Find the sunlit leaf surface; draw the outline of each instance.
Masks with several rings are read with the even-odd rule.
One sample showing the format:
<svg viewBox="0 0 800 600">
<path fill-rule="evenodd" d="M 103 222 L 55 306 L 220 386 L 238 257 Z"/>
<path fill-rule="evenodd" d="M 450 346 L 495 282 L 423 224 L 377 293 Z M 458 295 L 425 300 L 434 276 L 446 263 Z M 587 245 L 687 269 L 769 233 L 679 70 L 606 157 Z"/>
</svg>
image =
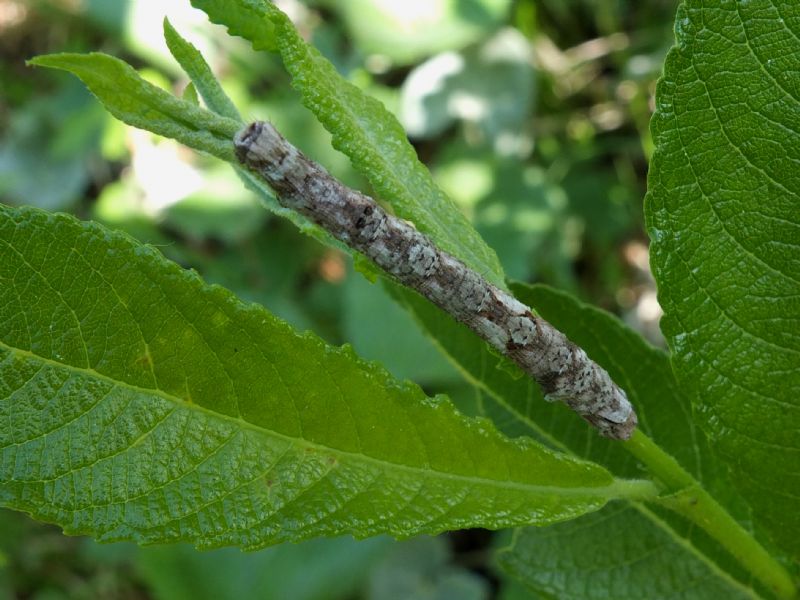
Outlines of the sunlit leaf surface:
<svg viewBox="0 0 800 600">
<path fill-rule="evenodd" d="M 58 524 L 71 533 L 88 533 L 102 540 L 126 539 L 141 542 L 189 541 L 199 546 L 238 545 L 251 548 L 286 540 L 344 533 L 365 536 L 386 532 L 399 536 L 467 527 L 499 528 L 526 523 L 547 524 L 597 509 L 610 498 L 635 492 L 636 484 L 617 480 L 601 467 L 553 453 L 532 442 L 503 438 L 488 421 L 466 419 L 444 398 L 428 398 L 413 384 L 395 381 L 380 367 L 360 360 L 349 349 L 329 347 L 311 333 L 299 334 L 258 306 L 243 304 L 222 288 L 207 286 L 193 273 L 163 259 L 157 251 L 97 225 L 35 210 L 0 208 L 0 503 Z"/>
</svg>

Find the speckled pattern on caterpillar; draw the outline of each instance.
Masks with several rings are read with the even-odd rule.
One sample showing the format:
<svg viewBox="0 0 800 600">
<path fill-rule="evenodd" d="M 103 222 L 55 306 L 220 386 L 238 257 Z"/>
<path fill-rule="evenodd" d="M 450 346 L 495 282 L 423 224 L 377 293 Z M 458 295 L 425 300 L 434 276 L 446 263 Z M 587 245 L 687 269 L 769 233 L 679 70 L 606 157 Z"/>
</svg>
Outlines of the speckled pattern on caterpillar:
<svg viewBox="0 0 800 600">
<path fill-rule="evenodd" d="M 507 293 L 491 284 L 456 258 L 442 251 L 426 236 L 416 230 L 413 225 L 388 213 L 371 198 L 342 184 L 291 144 L 268 122 L 254 122 L 238 133 L 234 141 L 238 159 L 273 188 L 281 204 L 304 215 L 347 245 L 363 254 L 399 282 L 415 290 L 468 327 L 517 364 L 540 384 L 548 400 L 564 402 L 607 437 L 628 440 L 637 425 L 636 415 L 624 392 L 613 382 L 608 374 L 563 334 Z"/>
</svg>

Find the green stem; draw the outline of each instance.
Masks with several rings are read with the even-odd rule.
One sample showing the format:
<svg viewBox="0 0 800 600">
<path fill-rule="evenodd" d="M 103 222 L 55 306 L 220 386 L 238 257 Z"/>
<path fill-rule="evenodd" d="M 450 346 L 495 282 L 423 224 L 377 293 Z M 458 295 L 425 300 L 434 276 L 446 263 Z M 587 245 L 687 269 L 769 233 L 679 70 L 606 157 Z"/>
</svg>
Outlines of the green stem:
<svg viewBox="0 0 800 600">
<path fill-rule="evenodd" d="M 661 489 L 652 481 L 648 479 L 642 480 L 636 480 L 618 479 L 609 487 L 609 491 L 614 499 L 624 499 L 637 502 L 660 502 Z"/>
<path fill-rule="evenodd" d="M 743 566 L 782 600 L 791 600 L 798 597 L 798 591 L 792 578 L 785 568 L 768 553 L 766 549 L 725 510 L 701 485 L 694 477 L 680 466 L 674 458 L 665 452 L 641 431 L 636 430 L 630 440 L 623 442 L 624 447 L 646 465 L 650 471 L 664 486 L 667 493 L 662 495 L 658 503 L 680 514 L 705 530 Z"/>
</svg>

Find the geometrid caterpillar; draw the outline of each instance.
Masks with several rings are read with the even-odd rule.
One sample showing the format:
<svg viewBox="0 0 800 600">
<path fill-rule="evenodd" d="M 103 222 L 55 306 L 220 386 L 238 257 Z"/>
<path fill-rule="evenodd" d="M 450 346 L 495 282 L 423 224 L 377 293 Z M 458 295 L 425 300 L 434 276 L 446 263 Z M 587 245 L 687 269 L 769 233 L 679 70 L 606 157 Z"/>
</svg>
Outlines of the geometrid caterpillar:
<svg viewBox="0 0 800 600">
<path fill-rule="evenodd" d="M 342 184 L 293 146 L 268 122 L 255 122 L 237 134 L 234 141 L 238 160 L 273 187 L 281 204 L 302 214 L 350 247 L 362 253 L 399 282 L 415 290 L 468 327 L 513 361 L 538 382 L 549 400 L 561 400 L 594 426 L 606 437 L 628 440 L 636 426 L 636 415 L 624 392 L 614 383 L 606 372 L 560 332 L 510 295 L 491 284 L 456 258 L 438 249 L 432 241 L 407 222 L 387 213 L 371 198 Z"/>
</svg>

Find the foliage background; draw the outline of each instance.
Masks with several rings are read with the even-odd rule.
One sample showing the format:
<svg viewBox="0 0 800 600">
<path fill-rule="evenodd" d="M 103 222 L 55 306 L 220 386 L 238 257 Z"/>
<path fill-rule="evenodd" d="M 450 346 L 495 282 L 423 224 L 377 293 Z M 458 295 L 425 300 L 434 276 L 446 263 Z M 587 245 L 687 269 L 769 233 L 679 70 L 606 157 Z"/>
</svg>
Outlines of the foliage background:
<svg viewBox="0 0 800 600">
<path fill-rule="evenodd" d="M 672 38 L 675 3 L 610 0 L 505 0 L 435 1 L 278 2 L 307 37 L 350 79 L 398 113 L 423 159 L 499 255 L 508 275 L 519 280 L 549 283 L 619 314 L 658 343 L 658 309 L 648 267 L 641 208 L 651 142 L 648 131 L 655 82 Z M 325 248 L 263 210 L 227 166 L 113 120 L 74 77 L 25 67 L 24 60 L 47 52 L 101 50 L 129 61 L 153 82 L 180 94 L 187 85 L 162 42 L 161 21 L 164 15 L 201 50 L 245 117 L 272 119 L 287 137 L 350 185 L 364 186 L 345 158 L 330 147 L 328 135 L 298 100 L 278 60 L 227 36 L 184 0 L 0 0 L 0 201 L 65 211 L 118 228 L 157 246 L 169 258 L 266 307 L 300 329 L 312 329 L 332 343 L 351 343 L 360 355 L 384 363 L 395 376 L 416 380 L 430 392 L 446 392 L 468 412 L 474 399 L 469 387 L 380 287 L 371 285 L 337 252 Z M 233 549 L 199 553 L 187 547 L 138 548 L 127 544 L 100 546 L 87 539 L 63 537 L 60 532 L 14 513 L 0 511 L 0 598 L 427 598 L 526 598 L 492 566 L 491 550 L 504 536 L 474 531 L 400 542 L 379 538 L 358 542 L 345 538 L 278 547 L 247 555 Z M 419 25 L 438 11 L 436 27 Z"/>
</svg>

